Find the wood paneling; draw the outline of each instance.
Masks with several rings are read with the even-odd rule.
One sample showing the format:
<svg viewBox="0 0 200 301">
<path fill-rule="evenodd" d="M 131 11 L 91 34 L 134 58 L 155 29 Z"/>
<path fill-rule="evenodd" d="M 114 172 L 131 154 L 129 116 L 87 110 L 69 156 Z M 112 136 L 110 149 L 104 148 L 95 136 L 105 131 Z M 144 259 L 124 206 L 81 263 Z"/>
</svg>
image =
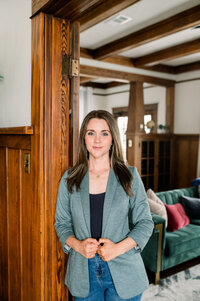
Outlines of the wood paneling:
<svg viewBox="0 0 200 301">
<path fill-rule="evenodd" d="M 20 150 L 8 149 L 8 184 L 7 188 L 8 192 L 7 204 L 8 232 L 8 278 L 9 296 L 9 300 L 21 300 L 21 282 L 22 278 L 21 269 L 21 240 L 20 221 L 21 213 L 20 215 L 21 205 L 21 197 L 20 184 L 21 180 L 20 161 L 21 157 Z"/>
<path fill-rule="evenodd" d="M 17 134 L 21 135 L 25 134 L 23 135 L 29 134 L 27 135 L 33 134 L 34 130 L 33 131 L 33 127 L 29 126 L 25 126 L 23 127 L 16 127 L 12 128 L 14 127 L 4 128 L 0 128 L 0 135 L 4 134 L 8 135 L 9 134 Z"/>
<path fill-rule="evenodd" d="M 174 157 L 175 155 L 174 168 L 175 173 L 174 182 L 174 187 L 178 188 L 182 188 L 192 186 L 191 182 L 196 178 L 197 174 L 197 167 L 198 153 L 199 135 L 175 135 L 175 140 Z"/>
<path fill-rule="evenodd" d="M 0 147 L 0 219 L 1 223 L 0 240 L 0 300 L 4 301 L 8 300 L 8 241 L 7 236 L 8 232 L 7 215 L 7 149 L 5 148 Z"/>
<path fill-rule="evenodd" d="M 31 140 L 30 136 L 26 135 L 0 135 L 0 146 L 1 146 L 19 149 L 31 149 Z"/>
<path fill-rule="evenodd" d="M 0 300 L 4 301 L 27 300 L 31 300 L 33 286 L 32 279 L 32 267 L 31 263 L 32 257 L 32 224 L 31 209 L 33 205 L 32 192 L 32 181 L 31 174 L 25 173 L 24 162 L 24 155 L 28 153 L 31 154 L 24 143 L 24 136 L 14 135 L 15 144 L 13 148 L 11 143 L 6 147 L 6 142 L 11 140 L 11 135 L 7 138 L 5 134 L 0 136 L 0 140 L 4 146 L 0 148 L 0 204 L 0 217 L 2 229 L 0 236 L 0 292 Z M 26 139 L 31 138 L 26 135 Z"/>
<path fill-rule="evenodd" d="M 21 155 L 20 166 L 21 181 L 20 182 L 20 239 L 21 251 L 20 249 L 21 259 L 21 300 L 25 301 L 28 300 L 32 300 L 30 296 L 34 296 L 34 291 L 35 289 L 33 285 L 33 278 L 32 274 L 34 262 L 32 261 L 33 255 L 33 250 L 32 245 L 33 239 L 34 225 L 34 221 L 32 215 L 32 208 L 34 205 L 32 186 L 32 181 L 34 181 L 31 173 L 26 173 L 24 167 L 24 158 L 25 154 L 30 154 L 30 164 L 32 164 L 32 158 L 30 150 L 20 150 Z"/>
</svg>

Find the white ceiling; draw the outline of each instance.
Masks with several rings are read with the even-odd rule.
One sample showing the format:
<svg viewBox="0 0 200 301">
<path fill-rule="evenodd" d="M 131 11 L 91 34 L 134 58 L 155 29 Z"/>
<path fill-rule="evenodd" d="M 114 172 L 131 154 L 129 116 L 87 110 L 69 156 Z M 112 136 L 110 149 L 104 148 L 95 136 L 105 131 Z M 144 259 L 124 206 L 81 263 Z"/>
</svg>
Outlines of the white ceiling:
<svg viewBox="0 0 200 301">
<path fill-rule="evenodd" d="M 81 33 L 80 41 L 81 47 L 93 49 L 97 48 L 112 41 L 139 30 L 150 25 L 158 22 L 171 16 L 181 12 L 190 8 L 196 5 L 200 4 L 200 0 L 141 0 L 135 4 L 121 11 L 121 14 L 126 15 L 132 17 L 132 21 L 129 22 L 122 25 L 113 26 L 107 22 L 108 19 L 96 25 Z"/>
<path fill-rule="evenodd" d="M 128 57 L 132 57 L 136 58 L 145 55 L 147 55 L 153 52 L 158 51 L 181 44 L 187 42 L 200 38 L 200 28 L 196 29 L 192 29 L 190 28 L 174 34 L 162 38 L 149 43 L 135 48 L 125 52 L 119 54 Z"/>
<path fill-rule="evenodd" d="M 112 17 L 96 25 L 81 33 L 80 42 L 82 48 L 95 49 L 108 43 L 114 40 L 116 40 L 131 33 L 135 32 L 143 28 L 186 10 L 200 4 L 200 0 L 142 0 L 120 12 L 122 14 L 131 17 L 131 21 L 122 25 L 111 25 L 108 21 Z M 200 38 L 200 29 L 194 29 L 190 28 L 160 39 L 135 48 L 119 54 L 126 57 L 136 58 L 145 55 L 183 43 Z M 165 62 L 163 63 L 171 66 L 175 66 L 183 64 L 195 62 L 200 60 L 200 53 L 190 55 Z"/>
</svg>

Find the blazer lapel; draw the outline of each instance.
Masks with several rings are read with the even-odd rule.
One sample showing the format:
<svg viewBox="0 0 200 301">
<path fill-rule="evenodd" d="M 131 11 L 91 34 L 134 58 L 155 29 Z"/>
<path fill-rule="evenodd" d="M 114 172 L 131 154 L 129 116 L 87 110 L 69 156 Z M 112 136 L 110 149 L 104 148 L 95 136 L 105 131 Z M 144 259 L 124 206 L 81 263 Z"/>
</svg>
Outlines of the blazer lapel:
<svg viewBox="0 0 200 301">
<path fill-rule="evenodd" d="M 85 223 L 86 224 L 89 236 L 87 237 L 91 237 L 90 222 L 90 208 L 89 191 L 89 175 L 88 170 L 87 172 L 83 179 L 81 183 L 80 190 L 80 195 L 82 207 L 83 213 L 84 213 Z"/>
<path fill-rule="evenodd" d="M 102 230 L 102 237 L 104 237 L 105 232 L 108 218 L 111 212 L 112 202 L 114 197 L 115 191 L 117 187 L 117 179 L 113 170 L 114 169 L 110 169 L 110 173 L 109 175 L 107 187 L 106 189 L 106 193 L 104 201 L 103 217 Z"/>
<path fill-rule="evenodd" d="M 115 191 L 117 187 L 117 179 L 113 170 L 111 168 L 110 171 L 107 185 L 105 197 L 104 202 L 103 214 L 102 233 L 102 237 L 104 237 L 104 234 L 106 229 L 107 221 L 111 212 L 113 198 L 114 198 Z M 89 189 L 89 173 L 87 172 L 82 181 L 80 188 L 80 195 L 83 213 L 84 213 L 85 222 L 88 232 L 89 236 L 87 237 L 91 237 L 90 218 L 90 210 Z"/>
</svg>

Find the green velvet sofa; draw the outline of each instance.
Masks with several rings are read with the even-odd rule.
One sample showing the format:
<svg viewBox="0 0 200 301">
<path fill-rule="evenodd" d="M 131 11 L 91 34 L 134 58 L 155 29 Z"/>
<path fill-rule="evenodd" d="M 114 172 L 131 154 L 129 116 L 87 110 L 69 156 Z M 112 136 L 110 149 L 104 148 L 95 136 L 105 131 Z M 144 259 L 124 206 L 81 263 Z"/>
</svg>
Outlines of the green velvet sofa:
<svg viewBox="0 0 200 301">
<path fill-rule="evenodd" d="M 149 241 L 145 247 L 142 253 L 143 260 L 145 265 L 147 269 L 155 273 L 155 284 L 159 283 L 160 277 L 160 271 L 163 271 L 194 258 L 200 256 L 200 219 L 190 220 L 190 224 L 176 231 L 172 232 L 168 231 L 165 226 L 165 219 L 152 213 L 152 217 L 155 225 L 153 233 Z M 170 205 L 177 203 L 182 195 L 193 197 L 198 197 L 197 187 L 193 186 L 188 188 L 172 190 L 156 193 L 163 203 Z"/>
</svg>

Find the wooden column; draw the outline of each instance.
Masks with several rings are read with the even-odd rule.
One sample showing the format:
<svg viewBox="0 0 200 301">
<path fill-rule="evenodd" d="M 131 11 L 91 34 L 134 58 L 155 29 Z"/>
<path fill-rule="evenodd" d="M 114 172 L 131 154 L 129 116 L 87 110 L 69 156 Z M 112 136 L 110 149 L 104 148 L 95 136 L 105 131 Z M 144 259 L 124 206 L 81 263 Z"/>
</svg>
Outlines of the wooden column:
<svg viewBox="0 0 200 301">
<path fill-rule="evenodd" d="M 129 105 L 128 110 L 128 124 L 127 131 L 136 134 L 134 133 L 139 133 L 144 132 L 144 108 L 143 89 L 143 83 L 141 82 L 131 82 L 130 85 Z"/>
<path fill-rule="evenodd" d="M 128 124 L 126 136 L 127 136 L 127 160 L 130 165 L 135 165 L 136 156 L 134 154 L 134 149 L 136 149 L 136 139 L 137 141 L 136 135 L 140 133 L 144 133 L 144 109 L 143 88 L 143 82 L 131 82 L 130 85 L 129 105 L 128 110 Z"/>
<path fill-rule="evenodd" d="M 78 145 L 79 129 L 79 100 L 80 80 L 80 76 L 72 76 L 71 78 L 71 82 L 70 89 L 71 87 L 70 96 L 70 149 L 70 166 L 74 164 L 77 158 Z M 78 62 L 78 68 L 77 73 L 80 74 L 80 66 L 79 62 L 80 56 L 80 23 L 78 22 L 73 22 L 71 28 L 71 51 L 70 49 L 72 61 L 73 60 L 74 60 Z"/>
<path fill-rule="evenodd" d="M 32 19 L 32 124 L 34 127 L 34 134 L 31 138 L 32 156 L 31 168 L 33 179 L 33 195 L 32 214 L 31 218 L 33 225 L 32 258 L 33 265 L 32 278 L 32 284 L 33 290 L 32 295 L 29 296 L 29 300 L 69 300 L 69 294 L 64 282 L 65 271 L 67 259 L 63 252 L 59 243 L 53 226 L 58 186 L 61 176 L 68 166 L 69 158 L 69 80 L 68 76 L 63 74 L 62 66 L 63 60 L 69 53 L 70 36 L 69 23 L 65 20 L 59 19 L 52 16 L 41 13 Z"/>
<path fill-rule="evenodd" d="M 168 132 L 171 133 L 175 132 L 174 131 L 174 100 L 175 96 L 174 95 L 175 91 L 174 86 L 170 87 L 166 87 L 166 124 L 169 128 Z"/>
</svg>

